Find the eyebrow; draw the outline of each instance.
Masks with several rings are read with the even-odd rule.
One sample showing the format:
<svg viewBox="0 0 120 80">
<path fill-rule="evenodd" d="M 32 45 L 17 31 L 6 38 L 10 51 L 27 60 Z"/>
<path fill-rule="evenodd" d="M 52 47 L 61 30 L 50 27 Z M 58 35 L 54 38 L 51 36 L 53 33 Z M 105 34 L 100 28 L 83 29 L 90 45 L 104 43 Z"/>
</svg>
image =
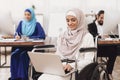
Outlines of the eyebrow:
<svg viewBox="0 0 120 80">
<path fill-rule="evenodd" d="M 75 18 L 70 18 L 70 20 L 73 19 L 77 19 Z M 69 18 L 66 18 L 67 21 Z"/>
</svg>

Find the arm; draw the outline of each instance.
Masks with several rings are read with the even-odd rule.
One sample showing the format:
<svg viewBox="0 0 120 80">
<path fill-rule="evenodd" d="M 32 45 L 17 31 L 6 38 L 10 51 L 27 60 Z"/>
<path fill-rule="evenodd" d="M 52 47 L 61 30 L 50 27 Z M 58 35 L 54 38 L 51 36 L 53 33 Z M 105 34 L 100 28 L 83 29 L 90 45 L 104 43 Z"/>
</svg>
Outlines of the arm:
<svg viewBox="0 0 120 80">
<path fill-rule="evenodd" d="M 22 22 L 21 20 L 18 26 L 14 35 L 15 39 L 17 35 L 18 38 L 21 38 L 22 33 L 21 32 L 21 28 Z"/>
<path fill-rule="evenodd" d="M 41 25 L 39 24 L 41 23 L 37 23 L 36 26 L 36 27 L 35 31 L 36 29 L 35 33 L 37 34 L 30 36 L 30 38 L 34 38 L 45 39 L 45 33 Z"/>
</svg>

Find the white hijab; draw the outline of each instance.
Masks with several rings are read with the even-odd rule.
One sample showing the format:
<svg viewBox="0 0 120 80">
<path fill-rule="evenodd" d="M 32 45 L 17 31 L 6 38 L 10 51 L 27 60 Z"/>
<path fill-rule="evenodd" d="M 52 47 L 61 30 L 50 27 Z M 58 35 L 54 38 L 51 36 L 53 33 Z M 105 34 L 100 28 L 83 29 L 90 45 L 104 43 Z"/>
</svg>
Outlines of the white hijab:
<svg viewBox="0 0 120 80">
<path fill-rule="evenodd" d="M 73 59 L 75 56 L 78 49 L 82 42 L 82 40 L 85 35 L 88 31 L 87 32 L 87 27 L 85 23 L 85 20 L 84 15 L 82 11 L 78 9 L 71 9 L 73 10 L 69 10 L 66 15 L 66 16 L 71 15 L 77 18 L 78 22 L 78 25 L 76 29 L 75 30 L 71 30 L 68 26 L 68 29 L 60 36 L 58 40 L 57 50 L 56 54 L 57 53 L 64 57 L 64 58 Z"/>
</svg>

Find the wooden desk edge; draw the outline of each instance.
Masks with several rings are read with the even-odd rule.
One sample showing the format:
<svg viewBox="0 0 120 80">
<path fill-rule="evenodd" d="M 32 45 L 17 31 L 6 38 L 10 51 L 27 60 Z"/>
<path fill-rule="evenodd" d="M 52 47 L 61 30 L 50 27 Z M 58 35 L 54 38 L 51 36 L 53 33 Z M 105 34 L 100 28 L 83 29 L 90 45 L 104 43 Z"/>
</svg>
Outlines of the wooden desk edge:
<svg viewBox="0 0 120 80">
<path fill-rule="evenodd" d="M 40 45 L 44 45 L 44 42 L 0 42 L 0 46 L 29 46 Z"/>
<path fill-rule="evenodd" d="M 102 41 L 98 40 L 98 45 L 117 45 L 115 44 L 120 45 L 120 41 Z"/>
</svg>

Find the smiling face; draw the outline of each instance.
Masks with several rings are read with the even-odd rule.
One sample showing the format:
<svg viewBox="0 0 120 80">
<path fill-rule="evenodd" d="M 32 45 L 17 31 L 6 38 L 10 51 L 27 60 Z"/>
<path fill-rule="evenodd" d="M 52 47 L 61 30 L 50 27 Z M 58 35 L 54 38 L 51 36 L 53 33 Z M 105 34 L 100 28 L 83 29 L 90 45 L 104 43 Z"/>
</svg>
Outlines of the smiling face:
<svg viewBox="0 0 120 80">
<path fill-rule="evenodd" d="M 28 21 L 30 21 L 32 17 L 31 14 L 32 13 L 25 11 L 27 12 L 24 12 L 25 19 Z"/>
<path fill-rule="evenodd" d="M 66 21 L 68 26 L 71 30 L 75 30 L 76 29 L 78 25 L 78 21 L 77 18 L 71 15 L 67 15 L 69 16 L 66 16 Z"/>
</svg>

